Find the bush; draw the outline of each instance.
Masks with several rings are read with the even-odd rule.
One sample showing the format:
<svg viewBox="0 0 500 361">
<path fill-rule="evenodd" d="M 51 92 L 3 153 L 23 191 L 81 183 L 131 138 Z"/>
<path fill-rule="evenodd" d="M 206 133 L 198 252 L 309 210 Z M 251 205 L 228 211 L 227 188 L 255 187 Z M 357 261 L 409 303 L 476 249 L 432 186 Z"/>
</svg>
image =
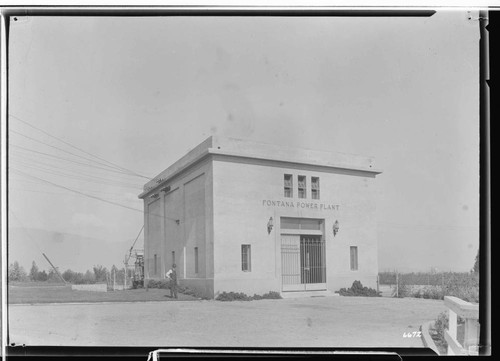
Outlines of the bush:
<svg viewBox="0 0 500 361">
<path fill-rule="evenodd" d="M 380 297 L 381 292 L 378 292 L 374 289 L 365 287 L 364 288 L 360 281 L 356 280 L 352 284 L 351 288 L 345 289 L 347 288 L 342 288 L 337 292 L 342 296 L 354 296 L 375 297 Z"/>
<path fill-rule="evenodd" d="M 163 280 L 156 280 L 152 279 L 147 281 L 147 288 L 170 289 L 170 282 L 167 280 L 161 279 Z"/>
<path fill-rule="evenodd" d="M 248 301 L 266 299 L 280 299 L 282 298 L 279 292 L 273 291 L 268 292 L 268 293 L 261 295 L 254 294 L 253 296 L 249 296 L 243 293 L 229 292 L 223 292 L 218 295 L 215 299 L 218 301 Z"/>
<path fill-rule="evenodd" d="M 442 354 L 446 354 L 448 345 L 446 341 L 444 336 L 445 332 L 449 327 L 449 320 L 448 311 L 442 311 L 438 316 L 431 328 L 431 336 L 439 350 Z M 463 342 L 463 325 L 466 321 L 462 318 L 457 316 L 457 339 L 460 343 Z"/>
<path fill-rule="evenodd" d="M 479 303 L 479 274 L 449 274 L 445 283 L 443 291 L 444 296 L 452 296 L 457 297 L 463 300 L 468 302 Z"/>
<path fill-rule="evenodd" d="M 224 291 L 216 297 L 216 300 L 221 301 L 250 301 L 252 298 L 243 293 L 230 292 L 228 293 Z"/>
<path fill-rule="evenodd" d="M 422 293 L 422 297 L 425 299 L 436 299 L 440 300 L 444 299 L 442 288 L 438 286 L 427 286 L 429 287 L 425 287 Z"/>
<path fill-rule="evenodd" d="M 203 292 L 195 289 L 191 289 L 187 287 L 179 286 L 178 287 L 178 292 L 181 293 L 192 296 L 197 298 L 206 300 L 210 299 L 210 298 L 206 296 Z"/>
<path fill-rule="evenodd" d="M 273 291 L 271 291 L 261 296 L 263 300 L 264 299 L 282 299 L 281 294 L 279 292 Z"/>
<path fill-rule="evenodd" d="M 448 325 L 448 313 L 449 312 L 445 311 L 440 313 L 434 323 L 432 329 L 433 333 L 431 334 L 434 341 L 440 352 L 446 354 L 447 347 L 447 343 L 444 337 L 445 330 L 447 330 L 449 326 Z"/>
<path fill-rule="evenodd" d="M 144 280 L 142 279 L 133 279 L 132 282 L 132 289 L 140 289 L 144 288 Z"/>
</svg>

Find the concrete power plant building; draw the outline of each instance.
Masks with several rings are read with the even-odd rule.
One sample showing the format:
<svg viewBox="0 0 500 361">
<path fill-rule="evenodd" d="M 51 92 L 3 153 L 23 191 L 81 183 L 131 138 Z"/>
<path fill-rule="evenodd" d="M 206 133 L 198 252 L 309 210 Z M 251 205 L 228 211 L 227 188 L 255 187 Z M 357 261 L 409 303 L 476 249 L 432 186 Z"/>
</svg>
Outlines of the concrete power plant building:
<svg viewBox="0 0 500 361">
<path fill-rule="evenodd" d="M 144 186 L 144 190 L 139 196 L 144 202 L 145 241 L 144 267 L 145 279 L 163 279 L 171 264 L 176 263 L 179 284 L 199 291 L 211 298 L 224 291 L 244 292 L 249 295 L 278 291 L 284 295 L 288 292 L 333 292 L 343 287 L 351 287 L 353 280 L 359 280 L 366 286 L 375 288 L 378 269 L 375 177 L 382 172 L 373 167 L 373 158 L 289 147 L 224 138 L 210 137 L 196 147 Z"/>
</svg>

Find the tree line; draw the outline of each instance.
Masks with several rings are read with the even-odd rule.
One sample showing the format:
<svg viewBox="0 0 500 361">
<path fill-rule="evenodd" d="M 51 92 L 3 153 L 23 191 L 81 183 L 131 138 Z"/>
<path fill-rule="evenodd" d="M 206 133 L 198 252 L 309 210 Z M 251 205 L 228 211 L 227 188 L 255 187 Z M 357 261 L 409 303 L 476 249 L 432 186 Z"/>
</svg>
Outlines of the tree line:
<svg viewBox="0 0 500 361">
<path fill-rule="evenodd" d="M 113 282 L 113 277 L 118 285 L 124 283 L 124 277 L 125 271 L 113 265 L 110 270 L 101 265 L 95 265 L 92 269 L 83 273 L 74 271 L 68 269 L 61 273 L 62 277 L 67 283 L 76 284 L 90 284 L 106 282 Z M 60 278 L 54 270 L 50 269 L 48 272 L 40 269 L 34 260 L 29 273 L 16 261 L 8 266 L 8 281 L 25 282 L 62 282 Z M 129 278 L 131 275 L 129 269 Z"/>
</svg>

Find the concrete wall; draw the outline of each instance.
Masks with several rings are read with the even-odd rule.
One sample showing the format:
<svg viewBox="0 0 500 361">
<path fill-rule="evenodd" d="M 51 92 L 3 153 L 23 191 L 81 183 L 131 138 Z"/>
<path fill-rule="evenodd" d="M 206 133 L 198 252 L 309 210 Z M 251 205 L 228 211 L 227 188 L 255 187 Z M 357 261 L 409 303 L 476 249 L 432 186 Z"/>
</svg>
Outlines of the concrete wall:
<svg viewBox="0 0 500 361">
<path fill-rule="evenodd" d="M 107 292 L 107 284 L 82 284 L 80 285 L 73 285 L 71 286 L 72 290 L 81 291 L 86 291 L 103 292 Z"/>
<path fill-rule="evenodd" d="M 233 159 L 222 156 L 216 156 L 213 163 L 214 185 L 214 292 L 233 291 L 262 294 L 272 290 L 281 292 L 281 242 L 280 217 L 318 218 L 324 220 L 324 234 L 326 245 L 327 286 L 330 291 L 335 291 L 342 287 L 349 287 L 354 280 L 360 280 L 365 286 L 376 287 L 376 276 L 378 271 L 377 254 L 375 192 L 374 187 L 374 175 L 368 172 L 337 170 L 321 167 L 296 165 L 279 162 L 271 162 L 238 158 Z M 252 267 L 250 272 L 241 271 L 241 244 L 251 244 Z M 307 179 L 307 198 L 298 199 L 297 175 L 305 175 Z M 293 174 L 293 198 L 284 198 L 284 174 Z M 320 200 L 311 199 L 311 176 L 320 177 Z M 358 271 L 350 271 L 350 246 L 358 246 Z M 340 230 L 334 238 L 332 229 L 336 219 L 340 224 Z M 270 217 L 274 219 L 274 229 L 268 235 L 267 224 Z"/>
<path fill-rule="evenodd" d="M 147 247 L 145 247 L 145 256 L 144 254 L 145 262 L 144 269 L 146 278 L 159 278 L 161 274 L 162 254 L 162 247 L 161 242 L 163 238 L 162 219 L 163 221 L 161 210 L 163 201 L 159 198 L 155 199 L 148 199 L 144 200 L 146 213 L 145 239 L 147 240 Z M 155 268 L 155 254 L 156 256 L 156 271 Z"/>
<path fill-rule="evenodd" d="M 145 198 L 146 219 L 145 242 L 145 279 L 163 279 L 167 270 L 176 262 L 179 284 L 198 288 L 203 292 L 209 292 L 208 296 L 213 297 L 213 269 L 212 182 L 211 164 L 206 160 L 191 167 L 170 180 L 167 184 L 170 188 L 169 192 L 155 191 L 158 195 L 157 199 L 149 197 Z M 152 271 L 154 264 L 154 254 L 161 255 L 160 270 L 156 275 Z M 198 247 L 198 273 L 195 272 L 195 247 Z M 161 216 L 155 218 L 154 213 Z"/>
</svg>

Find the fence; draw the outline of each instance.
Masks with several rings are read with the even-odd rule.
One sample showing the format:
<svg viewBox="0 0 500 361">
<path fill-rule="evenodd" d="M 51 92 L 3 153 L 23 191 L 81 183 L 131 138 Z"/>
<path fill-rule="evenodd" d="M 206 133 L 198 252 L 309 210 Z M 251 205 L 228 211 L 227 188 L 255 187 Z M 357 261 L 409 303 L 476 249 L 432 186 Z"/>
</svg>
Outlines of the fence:
<svg viewBox="0 0 500 361">
<path fill-rule="evenodd" d="M 479 278 L 477 274 L 465 272 L 443 272 L 437 273 L 433 272 L 427 273 L 422 272 L 418 273 L 400 273 L 396 272 L 380 272 L 378 276 L 379 284 L 382 289 L 390 287 L 391 291 L 389 296 L 400 297 L 414 297 L 421 298 L 442 299 L 446 296 L 454 296 L 470 302 L 479 302 Z M 388 295 L 387 290 L 384 294 Z"/>
<path fill-rule="evenodd" d="M 444 296 L 444 302 L 449 311 L 449 328 L 445 332 L 445 339 L 448 345 L 448 355 L 478 355 L 479 329 L 479 324 L 478 320 L 479 316 L 479 305 L 470 303 L 456 297 Z M 457 339 L 457 315 L 465 320 L 465 328 L 463 345 L 460 344 Z"/>
<path fill-rule="evenodd" d="M 119 270 L 116 272 L 111 271 L 107 276 L 107 287 L 108 291 L 113 291 L 130 289 L 132 286 L 133 277 L 130 276 L 130 271 L 128 277 L 124 278 L 124 274 L 125 274 L 123 270 Z"/>
</svg>

